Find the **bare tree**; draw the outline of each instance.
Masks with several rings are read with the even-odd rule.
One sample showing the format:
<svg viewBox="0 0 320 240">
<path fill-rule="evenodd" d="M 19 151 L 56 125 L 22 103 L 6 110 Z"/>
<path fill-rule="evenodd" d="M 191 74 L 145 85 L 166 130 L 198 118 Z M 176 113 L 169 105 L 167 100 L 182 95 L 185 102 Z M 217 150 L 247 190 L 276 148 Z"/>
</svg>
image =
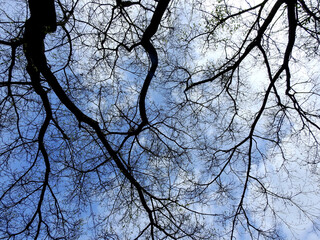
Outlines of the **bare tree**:
<svg viewBox="0 0 320 240">
<path fill-rule="evenodd" d="M 0 157 L 0 239 L 260 239 L 302 238 L 300 226 L 305 227 L 315 235 L 319 235 L 319 157 L 318 153 L 320 104 L 319 97 L 319 45 L 320 17 L 319 2 L 315 0 L 211 1 L 187 0 L 183 1 L 155 0 L 124 1 L 120 0 L 27 0 L 1 0 L 0 42 L 1 60 L 1 77 L 0 122 L 1 134 Z"/>
</svg>

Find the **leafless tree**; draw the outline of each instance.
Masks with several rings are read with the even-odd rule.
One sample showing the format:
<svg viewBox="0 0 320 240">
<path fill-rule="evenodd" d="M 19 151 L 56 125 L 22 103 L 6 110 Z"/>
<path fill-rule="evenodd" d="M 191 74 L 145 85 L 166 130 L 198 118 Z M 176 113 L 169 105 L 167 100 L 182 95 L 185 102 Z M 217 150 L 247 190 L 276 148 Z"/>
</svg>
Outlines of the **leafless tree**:
<svg viewBox="0 0 320 240">
<path fill-rule="evenodd" d="M 0 124 L 1 132 L 0 155 L 0 239 L 250 239 L 289 239 L 302 237 L 299 224 L 312 229 L 312 234 L 319 235 L 319 178 L 320 82 L 319 57 L 320 5 L 317 0 L 204 1 L 146 0 L 129 1 L 115 0 L 1 0 L 0 40 L 1 74 Z"/>
</svg>

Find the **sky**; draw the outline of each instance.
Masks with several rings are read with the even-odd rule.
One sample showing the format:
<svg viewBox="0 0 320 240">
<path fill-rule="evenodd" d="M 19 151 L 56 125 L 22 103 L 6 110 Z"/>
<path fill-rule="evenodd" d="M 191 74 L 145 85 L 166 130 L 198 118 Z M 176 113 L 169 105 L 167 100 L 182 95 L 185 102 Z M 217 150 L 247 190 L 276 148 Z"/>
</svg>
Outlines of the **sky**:
<svg viewBox="0 0 320 240">
<path fill-rule="evenodd" d="M 132 160 L 136 161 L 137 170 L 160 175 L 169 164 L 172 169 L 168 176 L 172 178 L 172 187 L 184 189 L 190 187 L 185 179 L 194 178 L 203 183 L 212 180 L 222 167 L 228 156 L 227 149 L 239 143 L 246 137 L 255 117 L 262 104 L 264 94 L 269 84 L 263 58 L 257 51 L 250 54 L 241 66 L 230 85 L 231 95 L 237 99 L 237 109 L 234 109 L 233 100 L 224 90 L 223 79 L 204 84 L 185 92 L 186 81 L 195 82 L 200 81 L 213 74 L 222 63 L 236 51 L 237 44 L 245 37 L 246 29 L 257 15 L 248 14 L 232 23 L 231 27 L 218 30 L 212 37 L 209 43 L 205 42 L 207 35 L 195 37 L 207 28 L 206 23 L 217 6 L 213 6 L 211 1 L 201 1 L 204 5 L 200 7 L 196 4 L 192 7 L 187 0 L 180 5 L 177 1 L 170 19 L 162 24 L 173 24 L 171 29 L 160 28 L 159 33 L 151 40 L 158 50 L 159 58 L 159 66 L 148 93 L 147 104 L 151 123 L 158 128 L 157 134 L 147 130 L 137 138 L 139 142 L 132 139 L 128 140 L 125 149 L 132 143 Z M 319 225 L 320 209 L 318 143 L 318 130 L 311 126 L 311 130 L 315 133 L 315 137 L 311 135 L 285 94 L 285 77 L 276 82 L 279 95 L 289 107 L 284 114 L 277 112 L 275 96 L 271 94 L 265 111 L 255 129 L 251 168 L 251 174 L 267 187 L 269 194 L 267 199 L 258 181 L 250 179 L 244 205 L 250 219 L 265 230 L 272 228 L 274 223 L 285 239 L 319 239 L 319 230 L 314 228 L 312 221 Z M 77 60 L 71 63 L 74 72 L 57 72 L 57 76 L 74 75 L 88 92 L 69 93 L 81 104 L 82 109 L 101 121 L 103 116 L 109 121 L 108 128 L 114 131 L 126 131 L 139 121 L 138 106 L 139 92 L 150 64 L 147 54 L 139 47 L 130 53 L 121 47 L 117 56 L 110 50 L 105 56 L 95 47 L 83 47 L 82 43 L 93 44 L 102 37 L 96 33 L 105 29 L 109 19 L 111 7 L 106 7 L 106 14 L 94 4 L 82 1 L 75 12 L 78 20 L 85 19 L 87 13 L 95 9 L 101 18 L 86 19 L 98 25 L 98 30 L 82 22 L 77 25 L 77 30 L 86 31 L 87 34 L 74 39 L 74 54 Z M 315 114 L 319 114 L 320 102 L 317 94 L 320 82 L 319 77 L 318 56 L 310 57 L 309 52 L 303 48 L 306 40 L 301 36 L 293 53 L 290 67 L 293 74 L 292 83 L 303 108 Z M 239 200 L 246 173 L 248 141 L 240 146 L 220 178 L 224 187 L 235 186 L 231 191 L 235 196 L 225 196 L 217 190 L 217 185 L 212 184 L 207 190 L 209 206 L 189 203 L 194 210 L 204 209 L 211 213 L 221 213 L 229 211 Z M 274 22 L 272 39 L 265 39 L 264 46 L 270 45 L 271 50 L 267 53 L 272 64 L 272 74 L 276 72 L 280 64 L 279 57 L 284 52 L 287 35 L 284 17 Z M 187 154 L 171 154 L 176 157 L 165 159 L 166 145 L 178 150 L 181 143 L 189 147 L 198 147 L 202 150 L 192 150 Z M 58 54 L 69 48 L 67 44 L 56 51 L 47 52 L 49 63 L 58 63 L 53 68 L 58 71 L 63 64 Z M 110 30 L 117 39 L 107 39 L 108 47 L 115 45 L 125 35 L 117 33 L 123 30 L 118 18 Z M 143 28 L 147 25 L 142 18 L 144 11 L 138 12 L 136 7 L 127 15 Z M 91 210 L 98 214 L 109 211 L 109 202 L 100 203 L 94 202 Z M 149 158 L 141 146 L 159 149 L 162 157 L 155 156 Z M 227 1 L 234 8 L 248 6 L 248 1 Z M 277 145 L 265 139 L 277 137 L 277 123 L 282 124 L 278 132 L 280 139 Z M 232 125 L 234 132 L 223 131 L 228 127 L 235 110 L 238 110 Z M 249 235 L 240 228 L 236 239 L 249 239 Z M 123 139 L 121 135 L 108 140 L 117 144 Z M 217 231 L 225 231 L 224 224 L 220 222 L 216 224 Z M 96 199 L 107 199 L 110 195 L 102 192 Z M 17 20 L 25 18 L 16 11 L 12 15 Z M 139 30 L 130 35 L 131 40 L 136 40 Z M 193 175 L 183 172 L 184 168 L 193 170 Z M 59 39 L 59 34 L 54 35 L 46 40 Z M 88 158 L 95 153 L 92 146 L 88 154 Z M 194 75 L 187 81 L 188 75 L 184 68 Z M 82 215 L 86 223 L 89 210 Z M 218 147 L 226 151 L 217 153 L 213 156 Z M 308 217 L 302 213 L 301 209 L 309 211 Z M 123 118 L 119 109 L 130 117 Z M 119 57 L 117 65 L 109 64 Z M 275 1 L 270 1 L 266 8 L 269 9 Z M 63 126 L 72 133 L 73 127 Z M 245 21 L 239 27 L 236 21 Z M 154 184 L 153 188 L 159 191 L 160 187 Z M 146 217 L 141 215 L 139 221 L 144 221 Z M 292 197 L 289 199 L 282 199 L 278 196 Z M 173 166 L 178 167 L 180 163 L 183 167 L 177 170 Z M 146 183 L 153 177 L 146 176 Z M 213 218 L 208 217 L 204 220 L 210 222 Z M 87 158 L 83 166 L 91 162 Z M 98 98 L 98 89 L 103 92 Z M 316 115 L 313 121 L 320 121 Z M 289 228 L 285 223 L 289 223 L 293 228 Z M 252 31 L 251 38 L 257 33 Z M 111 165 L 106 169 L 111 172 Z M 115 214 L 114 219 L 121 218 Z M 72 36 L 78 35 L 75 30 Z M 226 228 L 231 227 L 229 221 Z M 19 9 L 11 7 L 12 11 Z M 169 128 L 170 124 L 176 128 Z M 292 203 L 299 203 L 298 207 Z"/>
</svg>

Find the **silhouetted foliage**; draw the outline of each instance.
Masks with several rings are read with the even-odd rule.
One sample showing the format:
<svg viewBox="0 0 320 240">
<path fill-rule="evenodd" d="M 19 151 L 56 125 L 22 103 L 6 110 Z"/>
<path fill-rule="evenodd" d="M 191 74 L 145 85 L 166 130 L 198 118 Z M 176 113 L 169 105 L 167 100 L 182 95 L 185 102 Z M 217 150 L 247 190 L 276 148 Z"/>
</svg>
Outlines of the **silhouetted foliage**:
<svg viewBox="0 0 320 240">
<path fill-rule="evenodd" d="M 303 228 L 319 236 L 319 143 L 320 91 L 319 47 L 320 15 L 319 2 L 315 0 L 208 1 L 142 0 L 133 1 L 111 0 L 27 0 L 1 0 L 0 42 L 1 72 L 0 126 L 1 130 L 0 159 L 0 239 L 250 239 L 283 239 L 301 238 Z"/>
</svg>

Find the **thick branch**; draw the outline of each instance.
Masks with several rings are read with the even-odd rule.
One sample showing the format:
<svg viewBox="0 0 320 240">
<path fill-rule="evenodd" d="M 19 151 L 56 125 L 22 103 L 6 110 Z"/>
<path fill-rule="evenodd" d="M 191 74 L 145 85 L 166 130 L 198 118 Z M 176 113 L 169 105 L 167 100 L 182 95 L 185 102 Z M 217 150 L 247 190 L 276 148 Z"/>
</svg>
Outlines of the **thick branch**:
<svg viewBox="0 0 320 240">
<path fill-rule="evenodd" d="M 162 17 L 168 6 L 170 0 L 163 0 L 158 3 L 152 18 L 150 24 L 146 29 L 142 37 L 141 42 L 142 46 L 148 54 L 151 61 L 151 66 L 149 70 L 140 93 L 139 100 L 139 106 L 140 114 L 142 122 L 139 127 L 137 132 L 140 132 L 143 127 L 148 123 L 145 104 L 145 100 L 149 86 L 157 68 L 158 64 L 158 57 L 157 52 L 150 40 L 157 31 L 161 21 Z"/>
<path fill-rule="evenodd" d="M 278 0 L 274 5 L 269 14 L 262 25 L 258 31 L 257 35 L 254 39 L 247 47 L 244 52 L 234 64 L 227 67 L 223 70 L 216 74 L 212 77 L 198 82 L 193 83 L 188 86 L 187 85 L 186 91 L 187 91 L 196 86 L 199 85 L 209 82 L 211 82 L 227 73 L 231 71 L 233 71 L 238 68 L 241 63 L 248 55 L 253 49 L 259 45 L 264 34 L 267 28 L 270 24 L 274 18 L 279 9 L 284 2 L 284 0 Z M 237 55 L 232 58 L 235 59 Z"/>
</svg>

